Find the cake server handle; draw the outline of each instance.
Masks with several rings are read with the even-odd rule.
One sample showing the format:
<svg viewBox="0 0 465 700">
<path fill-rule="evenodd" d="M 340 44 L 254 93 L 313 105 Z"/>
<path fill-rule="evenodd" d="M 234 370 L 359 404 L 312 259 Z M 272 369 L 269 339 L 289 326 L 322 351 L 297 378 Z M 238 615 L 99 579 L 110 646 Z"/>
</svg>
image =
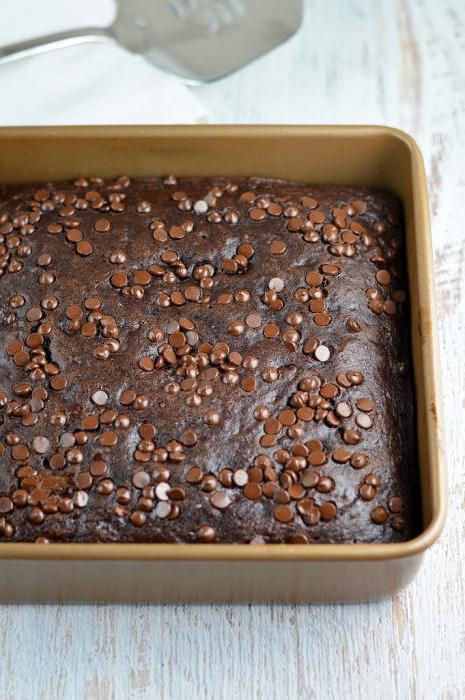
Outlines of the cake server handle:
<svg viewBox="0 0 465 700">
<path fill-rule="evenodd" d="M 20 59 L 45 52 L 88 42 L 103 41 L 116 42 L 116 38 L 112 31 L 112 26 L 108 27 L 91 27 L 59 32 L 4 46 L 0 46 L 0 65 L 11 61 Z"/>
</svg>

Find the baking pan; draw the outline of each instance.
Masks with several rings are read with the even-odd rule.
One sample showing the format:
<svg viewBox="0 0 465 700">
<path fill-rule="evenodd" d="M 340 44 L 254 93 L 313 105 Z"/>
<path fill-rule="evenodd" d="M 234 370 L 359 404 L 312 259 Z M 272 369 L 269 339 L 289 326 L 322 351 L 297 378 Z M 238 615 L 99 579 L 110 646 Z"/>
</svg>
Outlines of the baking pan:
<svg viewBox="0 0 465 700">
<path fill-rule="evenodd" d="M 446 508 L 446 480 L 443 453 L 432 255 L 426 181 L 421 155 L 415 142 L 405 133 L 384 127 L 342 126 L 157 126 L 91 127 L 0 128 L 0 183 L 72 178 L 80 174 L 110 177 L 125 174 L 130 176 L 185 175 L 256 175 L 327 184 L 367 185 L 388 190 L 399 196 L 404 206 L 411 310 L 411 331 L 417 413 L 418 456 L 421 486 L 423 529 L 419 536 L 407 542 L 388 544 L 249 545 L 213 544 L 60 544 L 0 543 L 0 599 L 4 601 L 78 601 L 319 602 L 368 600 L 394 594 L 414 577 L 425 553 L 442 531 Z"/>
</svg>

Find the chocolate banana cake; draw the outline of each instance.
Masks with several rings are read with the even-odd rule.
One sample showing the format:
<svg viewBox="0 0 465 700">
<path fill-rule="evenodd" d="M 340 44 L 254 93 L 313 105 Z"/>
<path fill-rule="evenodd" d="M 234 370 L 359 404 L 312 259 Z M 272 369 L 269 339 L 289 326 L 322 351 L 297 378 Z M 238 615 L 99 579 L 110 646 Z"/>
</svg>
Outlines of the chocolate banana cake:
<svg viewBox="0 0 465 700">
<path fill-rule="evenodd" d="M 80 177 L 73 182 L 0 186 L 0 541 L 73 542 L 268 543 L 377 543 L 404 540 L 416 534 L 419 526 L 413 395 L 409 346 L 409 326 L 401 209 L 392 195 L 364 188 L 315 186 L 261 178 L 169 178 L 106 180 Z"/>
</svg>

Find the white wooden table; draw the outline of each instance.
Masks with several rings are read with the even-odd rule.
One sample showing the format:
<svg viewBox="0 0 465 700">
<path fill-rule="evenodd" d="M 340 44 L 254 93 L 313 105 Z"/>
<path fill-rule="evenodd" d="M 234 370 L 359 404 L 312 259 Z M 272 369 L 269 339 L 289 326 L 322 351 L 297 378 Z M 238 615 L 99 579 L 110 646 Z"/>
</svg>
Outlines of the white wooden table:
<svg viewBox="0 0 465 700">
<path fill-rule="evenodd" d="M 462 220 L 465 198 L 465 5 L 464 0 L 309 0 L 303 30 L 286 45 L 223 82 L 196 89 L 197 95 L 210 107 L 213 122 L 368 123 L 394 125 L 413 133 L 423 151 L 429 177 L 440 313 L 440 332 L 450 488 L 450 508 L 446 532 L 430 553 L 415 583 L 394 599 L 366 605 L 334 606 L 1 606 L 0 611 L 0 697 L 10 700 L 50 699 L 163 698 L 179 700 L 186 698 L 288 698 L 406 700 L 459 699 L 465 696 L 465 574 L 460 551 L 465 537 L 465 311 L 465 227 Z"/>
</svg>

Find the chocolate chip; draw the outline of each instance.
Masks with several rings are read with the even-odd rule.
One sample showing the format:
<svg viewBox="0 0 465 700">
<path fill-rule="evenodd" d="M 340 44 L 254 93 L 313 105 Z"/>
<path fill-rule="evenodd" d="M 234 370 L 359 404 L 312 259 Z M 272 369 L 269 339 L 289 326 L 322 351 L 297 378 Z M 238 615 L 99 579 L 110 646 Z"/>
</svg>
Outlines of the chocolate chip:
<svg viewBox="0 0 465 700">
<path fill-rule="evenodd" d="M 349 331 L 352 332 L 357 333 L 361 331 L 362 329 L 361 325 L 358 322 L 351 318 L 348 318 L 346 322 L 346 326 Z"/>
<path fill-rule="evenodd" d="M 329 360 L 331 353 L 328 347 L 324 345 L 318 345 L 314 351 L 314 355 L 317 360 L 321 362 L 325 362 Z"/>
<path fill-rule="evenodd" d="M 272 383 L 278 380 L 279 374 L 278 370 L 273 367 L 267 367 L 262 370 L 262 371 L 261 375 L 263 380 L 267 383 Z"/>
<path fill-rule="evenodd" d="M 361 413 L 356 416 L 356 422 L 358 426 L 364 429 L 368 429 L 372 427 L 373 423 L 371 418 L 365 413 Z"/>
<path fill-rule="evenodd" d="M 346 444 L 353 445 L 357 444 L 360 440 L 360 436 L 359 434 L 356 430 L 352 429 L 348 429 L 344 431 L 343 435 L 343 439 Z"/>
<path fill-rule="evenodd" d="M 138 527 L 142 527 L 145 523 L 147 519 L 147 516 L 145 512 L 138 510 L 140 511 L 135 511 L 131 513 L 130 518 L 131 523 L 135 526 Z"/>
<path fill-rule="evenodd" d="M 321 505 L 319 509 L 322 520 L 327 521 L 333 520 L 337 514 L 337 508 L 335 504 L 331 501 L 327 501 Z"/>
<path fill-rule="evenodd" d="M 76 244 L 76 250 L 79 255 L 85 257 L 90 255 L 93 251 L 93 247 L 91 243 L 87 241 L 81 241 Z"/>
<path fill-rule="evenodd" d="M 406 518 L 400 515 L 396 515 L 392 518 L 391 523 L 391 527 L 395 530 L 400 532 L 404 531 L 407 527 L 407 522 Z"/>
<path fill-rule="evenodd" d="M 243 495 L 249 500 L 259 500 L 262 494 L 262 489 L 258 482 L 251 481 L 251 476 L 250 471 L 248 475 L 249 481 L 244 487 L 243 491 Z"/>
<path fill-rule="evenodd" d="M 4 515 L 12 511 L 13 509 L 13 503 L 12 499 L 6 496 L 2 496 L 1 498 L 0 496 L 0 514 Z"/>
<path fill-rule="evenodd" d="M 356 405 L 359 410 L 366 412 L 371 412 L 374 408 L 374 404 L 372 400 L 368 398 L 361 398 L 356 401 Z"/>
<path fill-rule="evenodd" d="M 196 539 L 200 542 L 205 543 L 209 543 L 215 540 L 215 531 L 213 527 L 206 525 L 202 525 L 197 531 Z"/>
<path fill-rule="evenodd" d="M 371 511 L 371 517 L 374 523 L 380 525 L 386 523 L 389 517 L 388 511 L 382 506 L 378 506 Z"/>
<path fill-rule="evenodd" d="M 320 286 L 323 282 L 323 277 L 319 272 L 311 271 L 306 274 L 305 280 L 310 287 L 316 287 Z"/>
<path fill-rule="evenodd" d="M 389 499 L 388 506 L 391 513 L 398 513 L 401 511 L 402 507 L 402 503 L 400 498 L 395 496 Z"/>
<path fill-rule="evenodd" d="M 284 288 L 284 281 L 280 278 L 279 277 L 275 277 L 270 280 L 268 284 L 269 289 L 277 292 L 281 292 Z"/>
<path fill-rule="evenodd" d="M 65 389 L 68 385 L 68 381 L 67 378 L 62 375 L 57 374 L 51 378 L 50 383 L 51 387 L 56 391 L 60 391 Z"/>
<path fill-rule="evenodd" d="M 348 462 L 351 458 L 351 452 L 348 450 L 344 448 L 339 448 L 335 450 L 334 450 L 331 456 L 334 461 L 338 463 L 344 463 Z"/>
<path fill-rule="evenodd" d="M 306 470 L 303 474 L 302 479 L 302 483 L 305 488 L 315 488 L 319 481 L 319 475 L 315 472 L 310 470 Z"/>
<path fill-rule="evenodd" d="M 380 285 L 388 285 L 390 282 L 391 278 L 390 273 L 386 270 L 379 270 L 376 274 L 376 279 Z"/>
<path fill-rule="evenodd" d="M 274 511 L 274 516 L 277 521 L 281 523 L 287 523 L 292 521 L 294 517 L 293 511 L 291 507 L 287 505 L 278 505 Z"/>
<path fill-rule="evenodd" d="M 231 500 L 225 492 L 215 491 L 212 495 L 210 499 L 211 504 L 218 510 L 225 510 L 231 504 Z"/>
<path fill-rule="evenodd" d="M 341 401 L 336 405 L 335 410 L 338 416 L 342 418 L 347 418 L 351 416 L 352 414 L 352 410 L 351 405 L 344 401 Z"/>
<path fill-rule="evenodd" d="M 30 522 L 34 525 L 38 525 L 42 523 L 44 521 L 45 517 L 43 510 L 42 510 L 38 507 L 33 507 L 29 510 L 28 514 L 28 518 Z"/>
<path fill-rule="evenodd" d="M 256 221 L 260 221 L 264 219 L 266 217 L 266 213 L 263 209 L 257 208 L 252 208 L 249 212 L 249 216 L 252 220 Z"/>
<path fill-rule="evenodd" d="M 327 312 L 324 312 L 320 313 L 316 313 L 313 318 L 313 320 L 316 325 L 323 326 L 329 325 L 331 322 L 331 317 Z"/>
<path fill-rule="evenodd" d="M 35 452 L 39 454 L 44 454 L 48 451 L 50 444 L 49 439 L 43 436 L 39 436 L 34 438 L 32 442 L 32 446 Z"/>
<path fill-rule="evenodd" d="M 376 497 L 377 493 L 377 492 L 376 488 L 371 485 L 364 483 L 360 486 L 359 491 L 360 495 L 362 499 L 368 501 L 372 500 Z"/>
<path fill-rule="evenodd" d="M 97 390 L 91 395 L 91 399 L 94 404 L 98 406 L 102 406 L 106 404 L 109 398 L 109 397 L 106 391 L 102 390 Z"/>
<path fill-rule="evenodd" d="M 361 452 L 354 452 L 350 460 L 352 467 L 356 469 L 360 469 L 364 467 L 368 464 L 368 456 Z"/>
<path fill-rule="evenodd" d="M 246 317 L 245 321 L 248 327 L 251 328 L 257 328 L 261 326 L 262 320 L 260 315 L 256 313 L 251 313 Z"/>
<path fill-rule="evenodd" d="M 281 240 L 277 240 L 270 243 L 269 248 L 270 252 L 275 255 L 281 255 L 286 252 L 287 247 L 286 243 Z"/>
</svg>

